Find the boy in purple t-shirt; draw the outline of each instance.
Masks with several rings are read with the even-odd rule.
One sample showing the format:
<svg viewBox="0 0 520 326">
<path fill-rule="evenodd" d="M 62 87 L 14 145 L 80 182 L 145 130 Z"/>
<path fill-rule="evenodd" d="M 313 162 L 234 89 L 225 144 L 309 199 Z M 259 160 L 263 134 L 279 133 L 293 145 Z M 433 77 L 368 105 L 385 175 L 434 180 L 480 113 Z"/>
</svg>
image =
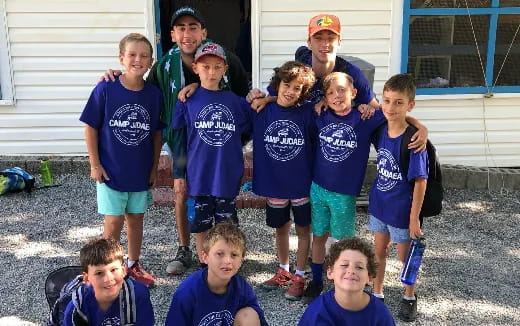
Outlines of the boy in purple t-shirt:
<svg viewBox="0 0 520 326">
<path fill-rule="evenodd" d="M 253 190 L 256 194 L 267 197 L 266 218 L 267 225 L 276 229 L 275 235 L 279 266 L 275 275 L 261 285 L 267 289 L 275 289 L 285 285 L 292 284 L 285 293 L 286 298 L 292 300 L 300 300 L 305 286 L 304 270 L 309 247 L 310 235 L 310 209 L 309 194 L 312 177 L 313 146 L 316 132 L 313 114 L 313 107 L 311 103 L 300 105 L 315 81 L 311 68 L 295 61 L 290 61 L 275 69 L 270 86 L 279 93 L 276 103 L 270 103 L 259 113 L 249 110 L 253 123 L 253 160 L 254 164 L 253 175 Z M 290 213 L 292 209 L 298 241 L 296 264 L 296 270 L 294 275 L 289 272 L 289 233 L 291 225 Z"/>
<path fill-rule="evenodd" d="M 409 248 L 410 238 L 416 238 L 423 235 L 420 225 L 419 216 L 425 194 L 428 172 L 428 159 L 426 151 L 416 153 L 411 149 L 407 176 L 402 174 L 403 169 L 400 165 L 400 155 L 401 141 L 404 133 L 408 126 L 406 119 L 407 112 L 414 108 L 415 86 L 413 78 L 410 74 L 397 74 L 384 83 L 382 109 L 389 125 L 383 128 L 379 138 L 375 140 L 377 151 L 377 175 L 370 192 L 369 211 L 370 215 L 368 228 L 374 232 L 375 244 L 375 252 L 378 263 L 378 268 L 373 290 L 375 296 L 383 298 L 383 286 L 388 244 L 392 241 L 397 243 L 397 250 L 400 261 L 404 263 Z M 417 299 L 414 293 L 414 286 L 404 285 L 405 293 L 400 305 L 399 318 L 405 321 L 415 321 L 417 312 Z"/>
<path fill-rule="evenodd" d="M 161 131 L 164 126 L 160 121 L 160 112 L 162 104 L 162 97 L 159 89 L 143 80 L 143 75 L 150 69 L 152 62 L 152 45 L 142 34 L 132 33 L 124 37 L 119 44 L 119 59 L 126 72 L 114 82 L 101 82 L 94 88 L 81 116 L 80 120 L 86 124 L 85 133 L 92 178 L 97 181 L 97 194 L 98 212 L 105 215 L 103 237 L 119 240 L 125 219 L 127 223 L 128 253 L 128 274 L 147 286 L 153 285 L 154 277 L 144 270 L 139 261 L 143 234 L 143 218 L 151 195 L 149 189 L 155 183 L 157 167 L 161 148 Z"/>
<path fill-rule="evenodd" d="M 376 264 L 373 250 L 368 243 L 358 238 L 351 238 L 341 240 L 331 246 L 330 251 L 326 259 L 327 277 L 334 282 L 334 289 L 323 294 L 311 303 L 300 319 L 298 326 L 331 325 L 395 326 L 395 322 L 388 308 L 383 302 L 372 295 L 364 291 L 366 285 L 376 274 Z"/>
<path fill-rule="evenodd" d="M 190 232 L 195 233 L 196 247 L 200 263 L 204 268 L 202 247 L 205 234 L 214 224 L 229 220 L 238 223 L 235 200 L 238 193 L 243 172 L 243 160 L 241 136 L 249 131 L 250 125 L 247 112 L 252 110 L 244 99 L 237 96 L 233 92 L 221 89 L 221 81 L 228 67 L 224 50 L 219 44 L 209 42 L 203 44 L 198 48 L 194 58 L 193 67 L 194 72 L 199 75 L 201 84 L 184 104 L 180 99 L 176 104 L 175 113 L 172 119 L 172 125 L 175 133 L 182 128 L 187 128 L 187 159 L 176 149 L 173 154 L 183 165 L 179 164 L 179 168 L 186 168 L 186 176 L 187 182 L 177 181 L 177 186 L 187 186 L 187 193 L 194 201 L 194 216 L 188 216 Z"/>
</svg>

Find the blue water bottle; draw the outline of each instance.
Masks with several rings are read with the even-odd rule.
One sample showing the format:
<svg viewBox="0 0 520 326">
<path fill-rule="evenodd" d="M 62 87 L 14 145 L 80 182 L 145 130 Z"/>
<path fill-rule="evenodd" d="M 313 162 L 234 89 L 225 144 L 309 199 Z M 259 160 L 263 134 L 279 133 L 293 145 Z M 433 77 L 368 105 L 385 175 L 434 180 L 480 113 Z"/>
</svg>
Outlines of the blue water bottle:
<svg viewBox="0 0 520 326">
<path fill-rule="evenodd" d="M 418 238 L 416 239 L 412 239 L 409 250 L 400 278 L 401 282 L 407 285 L 411 285 L 415 284 L 419 271 L 421 265 L 424 252 L 426 246 L 424 238 Z"/>
<path fill-rule="evenodd" d="M 187 208 L 187 218 L 189 222 L 193 222 L 195 215 L 195 202 L 193 198 L 189 196 L 186 202 Z"/>
</svg>

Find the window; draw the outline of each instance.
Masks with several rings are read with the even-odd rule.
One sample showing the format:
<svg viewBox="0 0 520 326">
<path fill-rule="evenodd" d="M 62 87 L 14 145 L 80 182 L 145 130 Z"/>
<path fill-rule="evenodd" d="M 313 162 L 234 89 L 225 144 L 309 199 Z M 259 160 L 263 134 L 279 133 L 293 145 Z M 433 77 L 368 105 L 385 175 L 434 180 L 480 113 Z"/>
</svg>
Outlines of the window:
<svg viewBox="0 0 520 326">
<path fill-rule="evenodd" d="M 403 32 L 403 56 L 401 62 L 401 71 L 413 74 L 417 83 L 417 94 L 446 94 L 469 93 L 520 92 L 520 4 L 520 0 L 404 0 Z"/>
<path fill-rule="evenodd" d="M 6 19 L 5 2 L 0 0 L 0 105 L 12 105 L 14 100 L 13 91 L 12 71 L 11 66 L 9 54 L 8 37 L 7 39 Z"/>
</svg>

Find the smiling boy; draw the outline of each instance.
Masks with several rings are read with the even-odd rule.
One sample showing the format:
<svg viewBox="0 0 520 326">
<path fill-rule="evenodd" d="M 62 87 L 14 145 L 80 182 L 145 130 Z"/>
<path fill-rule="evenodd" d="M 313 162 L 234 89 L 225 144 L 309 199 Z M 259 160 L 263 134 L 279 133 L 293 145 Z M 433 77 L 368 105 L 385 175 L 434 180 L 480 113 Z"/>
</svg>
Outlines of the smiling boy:
<svg viewBox="0 0 520 326">
<path fill-rule="evenodd" d="M 123 259 L 123 249 L 118 241 L 111 239 L 94 239 L 86 244 L 80 251 L 80 261 L 84 285 L 80 288 L 81 294 L 81 303 L 73 299 L 66 307 L 63 322 L 65 326 L 78 325 L 78 316 L 89 325 L 122 325 L 131 320 L 137 325 L 154 325 L 154 314 L 148 289 L 140 283 L 130 279 L 125 280 L 126 270 Z M 129 307 L 136 309 L 130 319 L 127 313 L 131 310 Z M 120 297 L 123 291 L 134 295 Z M 121 302 L 126 302 L 126 308 L 122 309 Z"/>
<path fill-rule="evenodd" d="M 329 254 L 326 258 L 327 277 L 334 282 L 334 288 L 320 296 L 311 303 L 300 319 L 299 326 L 330 325 L 354 325 L 377 326 L 391 326 L 395 325 L 392 315 L 384 303 L 372 295 L 364 291 L 365 286 L 376 274 L 376 264 L 373 251 L 369 244 L 358 238 L 350 238 L 339 241 L 331 246 Z"/>
</svg>

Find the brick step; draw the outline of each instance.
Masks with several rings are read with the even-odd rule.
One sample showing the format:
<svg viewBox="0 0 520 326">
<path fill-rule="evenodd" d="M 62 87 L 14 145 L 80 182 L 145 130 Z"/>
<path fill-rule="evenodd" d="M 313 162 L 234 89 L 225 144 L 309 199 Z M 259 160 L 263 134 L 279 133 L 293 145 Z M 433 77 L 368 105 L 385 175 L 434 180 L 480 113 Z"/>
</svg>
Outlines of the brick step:
<svg viewBox="0 0 520 326">
<path fill-rule="evenodd" d="M 172 164 L 171 157 L 167 155 L 161 155 L 158 167 L 158 178 L 156 188 L 152 190 L 154 203 L 157 206 L 174 206 L 174 197 L 172 171 Z M 265 208 L 266 200 L 264 197 L 254 195 L 250 192 L 240 192 L 236 199 L 236 205 L 238 209 L 245 208 Z M 249 152 L 244 155 L 244 174 L 242 178 L 242 183 L 252 180 L 253 161 L 252 163 L 252 153 Z M 356 206 L 360 208 L 368 208 L 368 196 L 365 194 L 361 194 L 357 199 Z"/>
</svg>

